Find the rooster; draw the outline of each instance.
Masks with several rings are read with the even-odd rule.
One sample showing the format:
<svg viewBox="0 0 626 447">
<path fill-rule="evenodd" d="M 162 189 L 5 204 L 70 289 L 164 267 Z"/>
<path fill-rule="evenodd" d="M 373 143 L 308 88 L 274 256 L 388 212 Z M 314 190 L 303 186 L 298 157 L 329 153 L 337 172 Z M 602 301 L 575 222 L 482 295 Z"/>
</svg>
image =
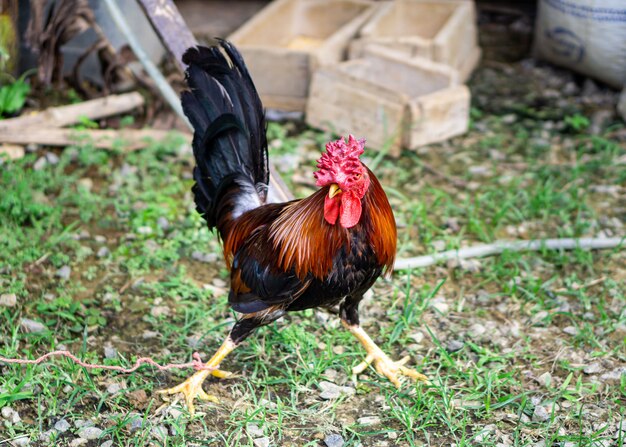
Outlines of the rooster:
<svg viewBox="0 0 626 447">
<path fill-rule="evenodd" d="M 355 376 L 371 365 L 399 388 L 401 375 L 426 382 L 426 376 L 404 366 L 408 358 L 393 362 L 359 326 L 358 305 L 367 291 L 381 274 L 391 274 L 396 251 L 396 226 L 390 205 L 378 179 L 359 159 L 364 150 L 364 141 L 351 137 L 328 143 L 314 174 L 319 190 L 307 198 L 281 203 L 266 203 L 269 178 L 265 117 L 260 99 L 241 56 L 233 45 L 221 39 L 217 46 L 189 48 L 182 59 L 188 66 L 186 78 L 190 90 L 182 94 L 183 109 L 194 128 L 193 150 L 196 161 L 193 192 L 197 209 L 212 229 L 216 229 L 222 241 L 225 260 L 231 279 L 229 305 L 241 315 L 221 346 L 202 369 L 178 386 L 159 392 L 165 394 L 183 393 L 189 410 L 193 415 L 195 398 L 218 401 L 201 388 L 209 374 L 223 379 L 231 374 L 218 368 L 224 358 L 255 330 L 276 320 L 289 312 L 319 307 L 328 308 L 339 305 L 340 322 L 362 343 L 366 351 L 366 359 L 352 370 Z"/>
</svg>

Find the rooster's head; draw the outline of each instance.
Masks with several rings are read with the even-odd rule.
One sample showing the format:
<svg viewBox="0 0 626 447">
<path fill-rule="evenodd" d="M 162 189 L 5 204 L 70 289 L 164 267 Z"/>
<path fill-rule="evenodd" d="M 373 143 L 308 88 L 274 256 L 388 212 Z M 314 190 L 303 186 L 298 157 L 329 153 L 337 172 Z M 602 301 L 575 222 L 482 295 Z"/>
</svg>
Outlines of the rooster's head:
<svg viewBox="0 0 626 447">
<path fill-rule="evenodd" d="M 328 186 L 328 193 L 325 199 L 324 210 L 324 218 L 330 225 L 335 225 L 338 219 L 341 226 L 345 228 L 350 228 L 356 225 L 361 217 L 362 207 L 361 200 L 369 188 L 370 182 L 367 168 L 360 162 L 359 157 L 364 151 L 365 139 L 357 140 L 350 134 L 347 142 L 342 138 L 326 144 L 326 151 L 317 162 L 318 169 L 315 173 L 316 185 L 322 187 Z"/>
</svg>

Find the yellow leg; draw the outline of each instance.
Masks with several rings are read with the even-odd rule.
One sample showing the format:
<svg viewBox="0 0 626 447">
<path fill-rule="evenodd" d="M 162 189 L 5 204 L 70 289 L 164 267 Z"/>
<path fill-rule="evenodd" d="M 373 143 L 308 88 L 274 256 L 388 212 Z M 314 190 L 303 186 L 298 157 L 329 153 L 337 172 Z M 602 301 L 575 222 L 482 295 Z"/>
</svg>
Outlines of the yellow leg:
<svg viewBox="0 0 626 447">
<path fill-rule="evenodd" d="M 218 403 L 218 399 L 214 396 L 208 394 L 202 389 L 202 385 L 205 379 L 210 375 L 220 378 L 226 378 L 232 375 L 231 373 L 217 369 L 222 361 L 231 351 L 235 349 L 237 345 L 228 337 L 217 351 L 205 365 L 206 367 L 215 369 L 199 370 L 184 382 L 172 388 L 158 391 L 159 394 L 166 395 L 181 393 L 184 395 L 189 412 L 193 416 L 195 410 L 193 402 L 196 397 L 202 400 Z"/>
<path fill-rule="evenodd" d="M 365 360 L 353 368 L 353 376 L 355 377 L 366 369 L 373 363 L 375 368 L 378 373 L 388 378 L 399 389 L 401 385 L 400 376 L 404 376 L 427 383 L 429 383 L 427 377 L 410 368 L 403 366 L 409 359 L 408 355 L 399 361 L 393 361 L 383 352 L 360 326 L 356 325 L 351 325 L 342 320 L 342 324 L 359 340 L 364 347 L 367 354 Z"/>
</svg>

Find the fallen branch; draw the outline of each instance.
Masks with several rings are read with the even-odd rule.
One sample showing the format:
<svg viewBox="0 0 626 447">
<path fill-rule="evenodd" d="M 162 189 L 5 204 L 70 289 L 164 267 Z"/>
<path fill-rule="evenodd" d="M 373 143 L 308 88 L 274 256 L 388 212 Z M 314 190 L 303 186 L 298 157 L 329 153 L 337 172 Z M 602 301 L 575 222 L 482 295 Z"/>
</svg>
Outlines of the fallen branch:
<svg viewBox="0 0 626 447">
<path fill-rule="evenodd" d="M 170 135 L 172 131 L 152 129 L 132 129 L 110 130 L 88 129 L 83 130 L 50 128 L 29 128 L 27 129 L 11 129 L 0 132 L 0 143 L 8 143 L 26 145 L 31 143 L 52 146 L 64 146 L 88 143 L 97 148 L 110 149 L 122 149 L 131 151 L 144 148 L 154 141 L 159 141 Z M 189 143 L 191 143 L 191 135 L 179 133 Z"/>
<path fill-rule="evenodd" d="M 33 114 L 7 119 L 0 121 L 0 131 L 3 132 L 15 130 L 19 128 L 35 127 L 39 126 L 50 127 L 62 127 L 74 124 L 79 123 L 81 118 L 85 117 L 91 120 L 95 120 L 106 117 L 121 114 L 127 112 L 143 105 L 144 101 L 143 97 L 136 92 L 118 95 L 112 95 L 75 104 L 49 108 L 43 111 Z"/>
<path fill-rule="evenodd" d="M 452 259 L 457 260 L 490 256 L 500 254 L 505 251 L 517 252 L 526 251 L 559 250 L 588 249 L 605 249 L 614 248 L 626 244 L 625 236 L 620 238 L 582 238 L 578 239 L 572 238 L 519 241 L 497 241 L 491 244 L 481 245 L 454 250 L 450 250 L 430 255 L 416 257 L 396 260 L 394 267 L 395 270 L 406 270 L 425 267 L 447 261 Z"/>
</svg>

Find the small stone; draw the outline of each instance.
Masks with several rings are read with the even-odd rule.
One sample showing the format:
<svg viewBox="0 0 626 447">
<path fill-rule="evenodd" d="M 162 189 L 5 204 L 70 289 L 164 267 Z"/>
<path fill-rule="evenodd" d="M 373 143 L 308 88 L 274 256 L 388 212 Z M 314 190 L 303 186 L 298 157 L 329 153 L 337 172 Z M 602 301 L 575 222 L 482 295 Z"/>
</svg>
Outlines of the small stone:
<svg viewBox="0 0 626 447">
<path fill-rule="evenodd" d="M 12 446 L 17 447 L 22 447 L 29 446 L 30 444 L 30 439 L 27 435 L 23 436 L 12 439 L 11 444 Z"/>
<path fill-rule="evenodd" d="M 341 435 L 337 434 L 328 434 L 324 439 L 324 443 L 325 443 L 327 447 L 342 447 L 344 444 L 344 440 Z"/>
<path fill-rule="evenodd" d="M 191 258 L 199 262 L 208 263 L 212 263 L 218 260 L 218 255 L 214 253 L 205 253 L 198 251 L 193 251 L 191 255 Z"/>
<path fill-rule="evenodd" d="M 161 230 L 166 231 L 170 226 L 170 224 L 167 218 L 163 217 L 159 217 L 157 220 L 157 225 Z"/>
<path fill-rule="evenodd" d="M 160 425 L 152 428 L 151 432 L 154 437 L 160 440 L 164 440 L 166 439 L 168 434 L 166 426 Z"/>
<path fill-rule="evenodd" d="M 61 419 L 55 423 L 54 427 L 58 432 L 63 433 L 67 431 L 70 427 L 70 426 L 69 422 L 65 419 Z"/>
<path fill-rule="evenodd" d="M 0 306 L 5 307 L 12 307 L 16 306 L 17 302 L 17 295 L 14 293 L 6 293 L 8 294 L 4 294 L 0 295 Z"/>
<path fill-rule="evenodd" d="M 367 417 L 362 417 L 357 419 L 357 423 L 363 426 L 371 426 L 378 425 L 381 423 L 381 419 L 379 417 L 373 416 L 365 416 Z"/>
<path fill-rule="evenodd" d="M 55 165 L 59 163 L 59 158 L 55 153 L 51 152 L 47 152 L 45 156 L 47 162 L 51 165 Z"/>
<path fill-rule="evenodd" d="M 2 408 L 1 413 L 2 417 L 13 424 L 18 424 L 21 420 L 19 413 L 12 408 L 7 406 Z"/>
<path fill-rule="evenodd" d="M 262 429 L 259 428 L 257 424 L 248 424 L 246 428 L 247 433 L 252 437 L 254 438 L 263 437 L 264 434 Z"/>
<path fill-rule="evenodd" d="M 261 437 L 253 440 L 254 445 L 257 447 L 269 447 L 270 443 L 270 439 L 267 437 Z"/>
<path fill-rule="evenodd" d="M 103 430 L 94 426 L 89 426 L 83 428 L 78 431 L 78 436 L 83 439 L 88 440 L 93 440 L 98 439 L 102 436 Z"/>
<path fill-rule="evenodd" d="M 459 351 L 464 347 L 464 343 L 462 341 L 456 340 L 452 340 L 447 343 L 446 350 L 450 353 L 458 352 Z"/>
<path fill-rule="evenodd" d="M 113 442 L 112 440 L 108 440 L 108 441 L 103 442 L 105 443 L 100 444 L 100 447 L 111 447 L 113 446 Z"/>
<path fill-rule="evenodd" d="M 80 438 L 76 438 L 69 443 L 70 447 L 78 447 L 80 446 L 88 443 L 88 440 L 84 439 L 79 437 Z"/>
<path fill-rule="evenodd" d="M 540 383 L 545 387 L 549 387 L 552 382 L 552 377 L 550 372 L 546 371 L 545 373 L 541 374 L 538 378 L 539 383 Z"/>
<path fill-rule="evenodd" d="M 86 190 L 87 191 L 91 191 L 93 187 L 93 180 L 88 177 L 84 177 L 86 178 L 82 178 L 77 181 L 78 186 Z"/>
<path fill-rule="evenodd" d="M 321 390 L 320 396 L 322 399 L 329 400 L 338 398 L 342 395 L 351 395 L 355 394 L 355 389 L 350 387 L 344 386 L 339 386 L 333 383 L 326 381 L 322 381 L 318 384 Z"/>
<path fill-rule="evenodd" d="M 169 415 L 170 416 L 175 419 L 179 419 L 184 414 L 179 408 L 175 407 L 168 407 L 167 412 Z"/>
<path fill-rule="evenodd" d="M 118 383 L 113 383 L 109 385 L 108 384 L 107 391 L 110 394 L 114 394 L 118 392 L 123 389 L 123 388 L 122 384 Z"/>
<path fill-rule="evenodd" d="M 141 429 L 143 426 L 143 421 L 142 417 L 139 416 L 131 420 L 130 426 L 129 428 L 131 432 L 134 432 Z"/>
<path fill-rule="evenodd" d="M 139 226 L 136 231 L 138 234 L 147 235 L 151 234 L 153 231 L 151 227 L 147 226 Z"/>
<path fill-rule="evenodd" d="M 549 420 L 550 418 L 550 414 L 545 407 L 541 406 L 542 405 L 539 405 L 535 406 L 534 411 L 532 416 L 532 420 L 535 422 L 544 422 Z"/>
<path fill-rule="evenodd" d="M 440 297 L 436 297 L 431 301 L 430 306 L 431 307 L 435 309 L 439 312 L 443 314 L 446 314 L 449 310 L 449 305 L 445 302 L 445 298 L 438 296 Z"/>
<path fill-rule="evenodd" d="M 430 244 L 433 246 L 434 250 L 438 252 L 443 251 L 445 250 L 446 246 L 446 242 L 443 240 L 435 240 Z"/>
<path fill-rule="evenodd" d="M 117 358 L 117 351 L 114 347 L 110 346 L 105 346 L 104 349 L 104 357 L 107 359 L 113 359 Z"/>
<path fill-rule="evenodd" d="M 149 339 L 156 338 L 161 335 L 160 334 L 159 332 L 148 330 L 144 330 L 142 334 L 142 338 L 145 339 Z"/>
<path fill-rule="evenodd" d="M 42 432 L 39 436 L 39 440 L 43 442 L 48 442 L 52 440 L 54 436 L 59 432 L 53 428 Z"/>
<path fill-rule="evenodd" d="M 2 144 L 0 147 L 0 155 L 5 154 L 9 160 L 15 160 L 23 158 L 25 154 L 25 151 L 23 147 L 19 145 L 7 144 Z"/>
<path fill-rule="evenodd" d="M 475 323 L 477 324 L 474 324 L 469 328 L 468 333 L 471 337 L 479 337 L 485 334 L 486 330 L 485 326 L 481 325 L 483 324 Z"/>
<path fill-rule="evenodd" d="M 96 255 L 99 258 L 104 258 L 109 256 L 110 254 L 110 250 L 105 246 L 101 247 L 100 247 Z"/>
<path fill-rule="evenodd" d="M 26 318 L 21 318 L 20 323 L 21 327 L 27 332 L 32 333 L 37 333 L 46 331 L 47 327 L 43 324 L 37 321 Z"/>
<path fill-rule="evenodd" d="M 421 332 L 419 331 L 409 335 L 409 337 L 413 339 L 415 342 L 419 344 L 420 343 L 424 340 L 424 334 Z"/>
<path fill-rule="evenodd" d="M 603 371 L 604 369 L 599 362 L 594 362 L 584 367 L 583 372 L 586 374 L 597 374 Z"/>
<path fill-rule="evenodd" d="M 35 171 L 39 171 L 43 169 L 44 169 L 47 164 L 47 162 L 46 158 L 42 156 L 43 157 L 38 158 L 38 160 L 33 164 L 33 168 Z"/>
<path fill-rule="evenodd" d="M 345 347 L 341 345 L 334 345 L 332 349 L 333 353 L 337 355 L 342 355 L 345 351 Z"/>
<path fill-rule="evenodd" d="M 67 280 L 70 278 L 71 273 L 71 269 L 68 265 L 64 265 L 55 272 L 55 276 L 56 276 L 62 279 Z"/>
<path fill-rule="evenodd" d="M 162 316 L 166 316 L 170 315 L 171 311 L 169 307 L 165 306 L 155 306 L 151 309 L 150 313 L 153 317 L 157 318 Z"/>
<path fill-rule="evenodd" d="M 569 335 L 570 335 L 574 336 L 578 334 L 578 330 L 576 327 L 572 326 L 568 326 L 564 328 L 563 327 L 563 332 Z"/>
<path fill-rule="evenodd" d="M 619 367 L 617 368 L 604 374 L 602 374 L 601 379 L 604 381 L 608 380 L 613 381 L 619 381 L 623 375 L 626 375 L 626 367 Z"/>
</svg>

